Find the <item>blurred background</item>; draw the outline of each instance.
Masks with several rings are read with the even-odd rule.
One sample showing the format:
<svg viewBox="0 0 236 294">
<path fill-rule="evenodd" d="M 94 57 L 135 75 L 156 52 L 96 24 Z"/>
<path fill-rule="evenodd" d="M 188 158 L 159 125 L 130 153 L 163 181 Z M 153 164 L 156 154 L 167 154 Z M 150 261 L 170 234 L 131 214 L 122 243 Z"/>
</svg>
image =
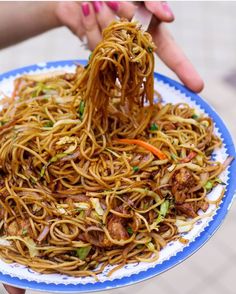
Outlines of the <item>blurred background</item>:
<svg viewBox="0 0 236 294">
<path fill-rule="evenodd" d="M 223 118 L 228 126 L 234 138 L 236 138 L 236 48 L 236 2 L 195 2 L 169 1 L 177 20 L 168 26 L 177 42 L 181 45 L 186 54 L 193 63 L 204 79 L 205 83 L 205 89 L 201 94 L 217 111 Z M 150 293 L 174 294 L 196 294 L 200 292 L 204 294 L 236 294 L 236 288 L 235 280 L 236 274 L 236 203 L 234 203 L 221 228 L 202 249 L 180 265 L 157 277 L 133 286 L 112 291 L 113 294 L 124 294 L 128 291 L 138 294 Z M 87 58 L 90 53 L 86 51 L 68 29 L 60 28 L 31 39 L 20 44 L 0 51 L 0 73 L 23 66 L 45 61 L 69 59 L 79 59 Z M 157 59 L 156 64 L 156 70 L 176 79 L 173 73 L 168 69 Z M 0 294 L 6 293 L 4 289 L 0 287 Z M 38 292 L 27 291 L 27 294 L 35 294 Z"/>
</svg>

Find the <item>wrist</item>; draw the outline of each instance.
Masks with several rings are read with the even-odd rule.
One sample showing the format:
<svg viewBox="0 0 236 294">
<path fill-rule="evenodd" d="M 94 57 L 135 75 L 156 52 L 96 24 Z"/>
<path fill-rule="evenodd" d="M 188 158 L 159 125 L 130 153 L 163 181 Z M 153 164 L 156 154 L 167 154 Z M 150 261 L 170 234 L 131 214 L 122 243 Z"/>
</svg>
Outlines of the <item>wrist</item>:
<svg viewBox="0 0 236 294">
<path fill-rule="evenodd" d="M 40 2 L 42 9 L 42 16 L 47 18 L 48 26 L 52 28 L 54 28 L 59 27 L 63 25 L 59 18 L 58 17 L 57 13 L 58 7 L 60 2 L 56 1 L 52 1 L 48 2 Z"/>
</svg>

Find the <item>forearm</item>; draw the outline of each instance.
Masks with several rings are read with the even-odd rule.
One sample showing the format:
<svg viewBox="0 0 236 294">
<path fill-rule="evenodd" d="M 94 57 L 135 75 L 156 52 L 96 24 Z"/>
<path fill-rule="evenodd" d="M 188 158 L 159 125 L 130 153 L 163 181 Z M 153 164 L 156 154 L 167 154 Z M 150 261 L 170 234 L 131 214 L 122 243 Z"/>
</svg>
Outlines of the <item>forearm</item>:
<svg viewBox="0 0 236 294">
<path fill-rule="evenodd" d="M 40 2 L 36 1 L 28 2 L 21 1 L 19 2 L 0 2 L 0 48 L 3 48 L 24 40 L 39 34 L 56 27 L 60 26 L 60 23 L 57 18 L 54 12 L 56 8 L 57 2 Z"/>
</svg>

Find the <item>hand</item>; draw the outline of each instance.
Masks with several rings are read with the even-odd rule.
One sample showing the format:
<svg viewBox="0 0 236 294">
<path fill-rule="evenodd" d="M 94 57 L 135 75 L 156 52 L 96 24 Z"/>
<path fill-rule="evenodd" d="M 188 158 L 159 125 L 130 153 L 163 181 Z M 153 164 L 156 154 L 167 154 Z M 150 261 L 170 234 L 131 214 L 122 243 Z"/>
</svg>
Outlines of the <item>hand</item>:
<svg viewBox="0 0 236 294">
<path fill-rule="evenodd" d="M 21 289 L 11 286 L 7 285 L 4 285 L 5 288 L 9 294 L 24 294 L 25 292 L 25 290 Z"/>
<path fill-rule="evenodd" d="M 89 48 L 93 50 L 102 37 L 101 32 L 110 22 L 114 20 L 116 15 L 130 19 L 133 17 L 136 7 L 135 3 L 129 2 L 125 2 L 111 1 L 107 2 L 97 1 L 91 2 L 58 2 L 56 13 L 59 20 L 63 24 L 67 26 L 81 39 L 86 36 Z M 203 88 L 204 84 L 201 78 L 191 63 L 180 48 L 176 43 L 171 35 L 162 22 L 171 22 L 174 20 L 174 16 L 169 6 L 166 2 L 157 2 L 145 1 L 146 8 L 152 12 L 155 16 L 150 27 L 150 32 L 157 47 L 156 52 L 160 58 L 170 69 L 174 71 L 183 83 L 190 89 L 195 92 L 200 92 Z"/>
</svg>

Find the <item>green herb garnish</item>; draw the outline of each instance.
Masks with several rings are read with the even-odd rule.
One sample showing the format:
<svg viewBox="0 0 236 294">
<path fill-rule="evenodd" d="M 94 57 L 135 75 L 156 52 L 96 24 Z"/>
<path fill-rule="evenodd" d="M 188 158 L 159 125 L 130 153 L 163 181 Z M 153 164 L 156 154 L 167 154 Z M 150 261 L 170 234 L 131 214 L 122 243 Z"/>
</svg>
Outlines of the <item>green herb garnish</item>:
<svg viewBox="0 0 236 294">
<path fill-rule="evenodd" d="M 3 121 L 5 120 L 1 121 L 0 122 L 0 126 L 4 126 L 7 122 L 8 121 Z"/>
<path fill-rule="evenodd" d="M 83 100 L 80 102 L 79 109 L 79 113 L 81 120 L 83 117 L 85 107 L 85 103 Z"/>
<path fill-rule="evenodd" d="M 211 190 L 213 187 L 213 183 L 210 181 L 209 181 L 203 186 L 207 189 L 205 190 Z"/>
<path fill-rule="evenodd" d="M 60 159 L 66 156 L 68 154 L 64 153 L 61 153 L 57 154 L 50 159 L 49 162 L 51 163 L 55 162 Z"/>
<path fill-rule="evenodd" d="M 171 157 L 174 161 L 175 160 L 177 159 L 177 155 L 176 155 L 173 153 L 171 153 Z"/>
<path fill-rule="evenodd" d="M 133 166 L 133 170 L 134 172 L 138 172 L 139 171 L 139 167 L 137 166 Z"/>
<path fill-rule="evenodd" d="M 197 114 L 193 114 L 192 116 L 192 120 L 193 119 L 197 120 L 199 117 Z"/>
<path fill-rule="evenodd" d="M 150 127 L 150 131 L 157 131 L 158 129 L 158 127 L 156 123 L 152 123 Z"/>
<path fill-rule="evenodd" d="M 147 49 L 148 52 L 151 53 L 153 52 L 153 48 L 149 46 Z"/>
<path fill-rule="evenodd" d="M 48 122 L 44 124 L 45 129 L 46 128 L 50 128 L 53 127 L 54 123 L 52 121 L 48 121 Z"/>
<path fill-rule="evenodd" d="M 23 236 L 27 235 L 28 231 L 26 228 L 23 228 L 22 230 L 22 234 Z"/>
<path fill-rule="evenodd" d="M 89 253 L 92 247 L 93 246 L 89 246 L 85 247 L 82 247 L 76 250 L 76 256 L 80 258 L 81 260 L 85 260 Z"/>
<path fill-rule="evenodd" d="M 161 205 L 160 210 L 160 214 L 164 217 L 165 217 L 167 213 L 169 208 L 169 203 L 170 205 L 169 200 L 165 200 Z"/>
<path fill-rule="evenodd" d="M 32 184 L 36 184 L 37 180 L 35 177 L 31 176 L 30 175 L 30 179 L 29 179 Z"/>
<path fill-rule="evenodd" d="M 131 227 L 128 227 L 127 230 L 128 234 L 131 235 L 133 234 L 133 231 Z"/>
<path fill-rule="evenodd" d="M 40 173 L 40 177 L 43 177 L 45 173 L 47 167 L 45 164 L 41 169 Z"/>
<path fill-rule="evenodd" d="M 226 183 L 224 183 L 221 179 L 217 178 L 214 180 L 214 181 L 219 184 L 224 185 L 226 185 Z"/>
</svg>

